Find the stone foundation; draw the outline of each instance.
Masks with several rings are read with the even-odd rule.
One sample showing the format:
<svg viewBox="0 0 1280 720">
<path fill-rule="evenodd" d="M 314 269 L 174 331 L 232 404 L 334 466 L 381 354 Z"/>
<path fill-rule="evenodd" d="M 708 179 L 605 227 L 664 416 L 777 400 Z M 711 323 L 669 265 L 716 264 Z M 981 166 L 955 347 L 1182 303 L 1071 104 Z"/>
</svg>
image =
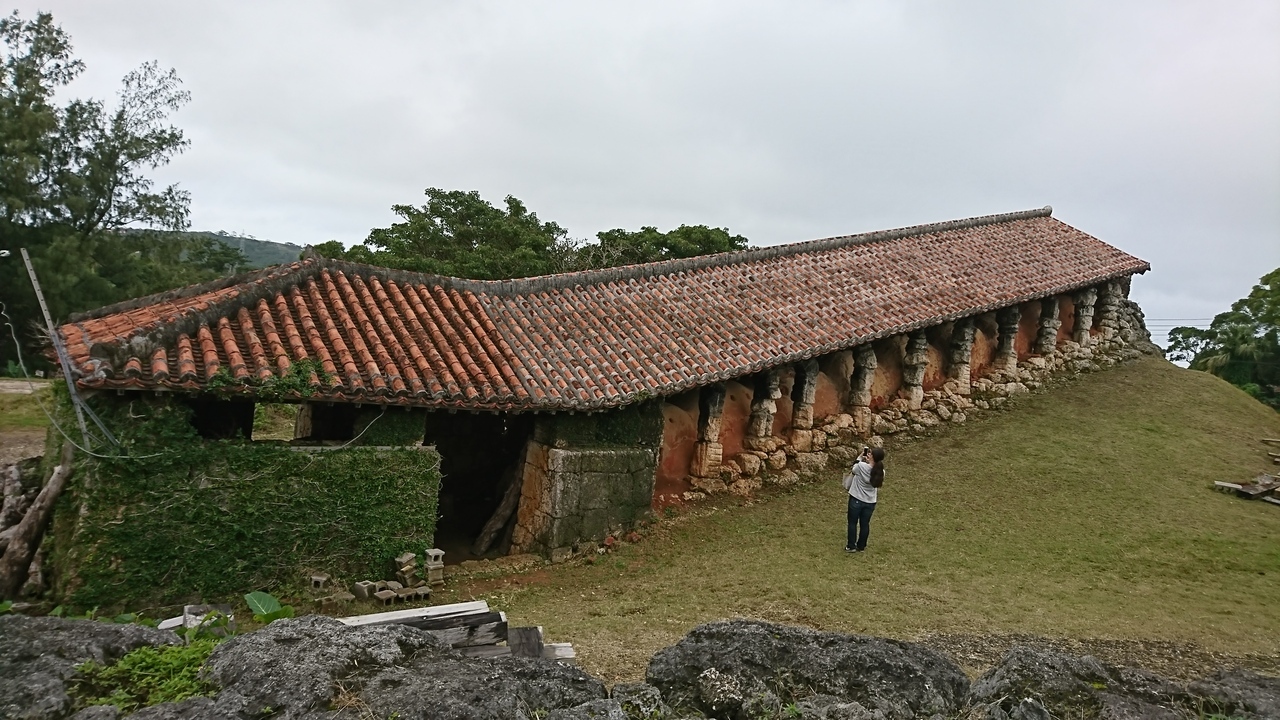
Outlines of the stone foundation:
<svg viewBox="0 0 1280 720">
<path fill-rule="evenodd" d="M 782 437 L 760 437 L 752 443 L 761 462 L 724 463 L 714 484 L 694 482 L 694 487 L 707 494 L 722 491 L 740 492 L 745 488 L 763 484 L 790 485 L 829 467 L 851 464 L 862 445 L 883 446 L 886 437 L 899 434 L 921 434 L 947 423 L 963 423 L 978 413 L 1002 406 L 1010 396 L 1037 390 L 1051 377 L 1094 371 L 1147 354 L 1161 353 L 1151 342 L 1140 308 L 1126 297 L 1128 289 L 1119 281 L 1077 292 L 1073 298 L 1079 308 L 1074 336 L 1082 341 L 1055 342 L 1060 324 L 1059 298 L 1045 298 L 1037 318 L 1033 349 L 1038 353 L 1019 361 L 1013 345 L 1019 319 L 1017 308 L 999 313 L 996 359 L 983 375 L 971 380 L 969 359 L 975 331 L 973 319 L 958 320 L 952 328 L 948 350 L 948 380 L 941 388 L 925 391 L 919 383 L 927 345 L 922 332 L 913 333 L 907 341 L 902 385 L 898 398 L 876 411 L 871 410 L 871 381 L 877 362 L 869 344 L 854 348 L 855 367 L 851 378 L 847 412 L 820 418 L 803 417 Z M 1091 331 L 1096 301 L 1099 324 Z"/>
<path fill-rule="evenodd" d="M 527 454 L 521 505 L 512 541 L 512 553 L 532 552 L 552 556 L 585 540 L 599 540 L 611 532 L 622 532 L 648 513 L 652 501 L 656 463 L 655 451 L 646 448 L 626 449 L 557 449 L 531 440 Z"/>
<path fill-rule="evenodd" d="M 573 553 L 580 544 L 604 539 L 606 535 L 622 533 L 651 512 L 663 418 L 659 405 L 651 402 L 619 411 L 589 415 L 556 415 L 540 417 L 525 451 L 520 500 L 510 553 L 537 553 L 555 560 Z"/>
</svg>

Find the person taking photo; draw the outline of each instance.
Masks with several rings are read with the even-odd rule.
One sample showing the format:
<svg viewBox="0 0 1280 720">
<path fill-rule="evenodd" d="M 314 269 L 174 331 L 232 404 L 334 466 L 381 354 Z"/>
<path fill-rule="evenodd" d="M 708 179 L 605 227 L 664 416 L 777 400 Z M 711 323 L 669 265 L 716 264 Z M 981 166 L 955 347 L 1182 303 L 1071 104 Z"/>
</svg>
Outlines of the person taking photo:
<svg viewBox="0 0 1280 720">
<path fill-rule="evenodd" d="M 869 536 L 870 521 L 878 501 L 878 489 L 883 485 L 885 452 L 883 448 L 865 448 L 851 470 L 844 478 L 844 488 L 848 491 L 847 532 L 846 552 L 861 552 L 866 549 Z"/>
</svg>

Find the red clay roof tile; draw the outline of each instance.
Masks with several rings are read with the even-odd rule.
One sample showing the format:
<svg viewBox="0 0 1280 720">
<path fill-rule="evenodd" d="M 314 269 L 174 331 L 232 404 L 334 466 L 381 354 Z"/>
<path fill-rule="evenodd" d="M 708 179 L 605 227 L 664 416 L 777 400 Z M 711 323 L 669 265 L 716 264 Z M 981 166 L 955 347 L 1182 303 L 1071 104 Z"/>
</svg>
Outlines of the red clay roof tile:
<svg viewBox="0 0 1280 720">
<path fill-rule="evenodd" d="M 307 375 L 317 399 L 395 404 L 482 409 L 601 409 L 744 375 L 895 334 L 1146 271 L 1149 265 L 1050 217 L 1045 209 L 682 260 L 513 281 L 469 281 L 317 259 L 267 269 L 247 276 L 144 298 L 86 314 L 60 329 L 82 386 L 198 391 L 224 366 L 251 396 L 255 382 L 288 373 L 295 362 L 314 359 L 331 382 L 312 372 Z"/>
</svg>

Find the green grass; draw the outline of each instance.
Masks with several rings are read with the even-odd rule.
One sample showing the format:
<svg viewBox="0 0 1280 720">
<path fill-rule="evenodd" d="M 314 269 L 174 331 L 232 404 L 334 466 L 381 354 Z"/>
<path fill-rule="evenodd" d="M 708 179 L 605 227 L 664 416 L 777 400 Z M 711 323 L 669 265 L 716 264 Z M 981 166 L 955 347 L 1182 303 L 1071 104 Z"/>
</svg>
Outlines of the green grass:
<svg viewBox="0 0 1280 720">
<path fill-rule="evenodd" d="M 611 680 L 637 679 L 654 651 L 673 642 L 698 623 L 729 616 L 748 616 L 835 630 L 908 638 L 934 633 L 1025 633 L 1057 637 L 1167 640 L 1194 643 L 1216 652 L 1271 655 L 1280 651 L 1280 614 L 1273 609 L 1280 592 L 1280 508 L 1211 491 L 1213 480 L 1243 481 L 1268 468 L 1260 437 L 1280 437 L 1280 415 L 1217 378 L 1151 358 L 1023 398 L 1009 409 L 892 449 L 868 553 L 843 554 L 845 501 L 836 470 L 820 482 L 740 507 L 727 500 L 663 521 L 644 540 L 588 565 L 556 566 L 525 576 L 447 588 L 442 601 L 484 596 L 519 624 L 543 624 L 551 640 L 573 642 L 584 667 Z"/>
<path fill-rule="evenodd" d="M 36 394 L 27 394 L 0 392 L 0 431 L 24 429 L 40 429 L 48 427 L 49 422 L 47 417 L 41 409 Z M 46 408 L 51 408 L 51 396 L 47 382 L 37 381 L 39 401 L 44 402 Z"/>
<path fill-rule="evenodd" d="M 185 645 L 138 648 L 126 654 L 116 663 L 104 666 L 93 662 L 84 663 L 76 667 L 77 674 L 72 678 L 73 692 L 81 706 L 112 705 L 127 713 L 149 706 L 167 702 L 177 702 L 194 697 L 213 694 L 218 687 L 200 677 L 200 671 L 217 643 L 216 639 L 196 639 Z"/>
</svg>

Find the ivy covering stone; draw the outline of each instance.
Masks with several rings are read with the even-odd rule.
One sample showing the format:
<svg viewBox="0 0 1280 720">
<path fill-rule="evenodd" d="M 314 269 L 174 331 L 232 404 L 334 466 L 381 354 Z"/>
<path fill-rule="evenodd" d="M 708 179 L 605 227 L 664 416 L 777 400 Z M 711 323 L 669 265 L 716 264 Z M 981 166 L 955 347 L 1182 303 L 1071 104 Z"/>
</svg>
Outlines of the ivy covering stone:
<svg viewBox="0 0 1280 720">
<path fill-rule="evenodd" d="M 182 399 L 130 396 L 95 396 L 90 404 L 122 442 L 117 456 L 98 458 L 77 454 L 77 469 L 55 516 L 51 540 L 55 595 L 73 606 L 142 607 L 177 603 L 194 596 L 212 599 L 236 596 L 251 588 L 296 588 L 309 570 L 322 570 L 336 577 L 354 578 L 381 575 L 394 556 L 407 550 L 421 551 L 433 544 L 440 482 L 439 456 L 432 448 L 421 447 L 421 415 L 389 409 L 358 442 L 382 445 L 416 432 L 419 445 L 390 449 L 357 445 L 320 451 L 293 448 L 287 444 L 201 439 L 190 421 L 192 411 Z M 51 431 L 51 448 L 62 440 L 56 430 Z"/>
</svg>

